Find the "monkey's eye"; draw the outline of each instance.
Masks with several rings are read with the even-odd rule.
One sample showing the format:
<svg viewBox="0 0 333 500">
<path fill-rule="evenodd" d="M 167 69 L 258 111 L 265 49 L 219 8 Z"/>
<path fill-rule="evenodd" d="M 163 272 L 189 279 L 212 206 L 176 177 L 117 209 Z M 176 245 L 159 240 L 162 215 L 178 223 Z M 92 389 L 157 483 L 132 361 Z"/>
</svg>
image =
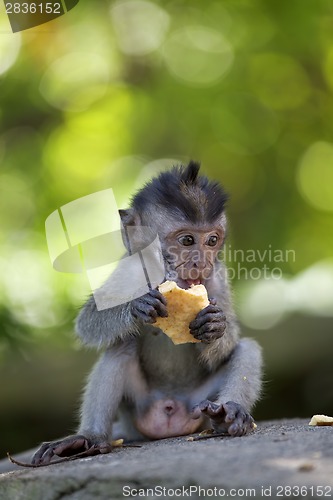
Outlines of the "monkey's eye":
<svg viewBox="0 0 333 500">
<path fill-rule="evenodd" d="M 218 241 L 218 237 L 215 235 L 213 235 L 209 237 L 207 243 L 210 246 L 216 246 L 216 245 Z"/>
<path fill-rule="evenodd" d="M 183 245 L 184 246 L 190 246 L 194 244 L 194 240 L 193 236 L 189 235 L 185 235 L 183 236 L 182 236 L 178 239 L 179 243 Z"/>
</svg>

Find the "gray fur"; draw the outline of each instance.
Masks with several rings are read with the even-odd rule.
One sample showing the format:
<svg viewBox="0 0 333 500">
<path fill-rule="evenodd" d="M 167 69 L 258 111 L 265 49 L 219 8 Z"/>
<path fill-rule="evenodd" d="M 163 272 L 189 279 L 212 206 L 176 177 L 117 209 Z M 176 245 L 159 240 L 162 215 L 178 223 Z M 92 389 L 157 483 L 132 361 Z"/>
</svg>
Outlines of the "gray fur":
<svg viewBox="0 0 333 500">
<path fill-rule="evenodd" d="M 129 304 L 98 312 L 91 297 L 80 313 L 77 323 L 77 330 L 84 342 L 89 344 L 109 346 L 98 362 L 90 377 L 86 391 L 82 408 L 82 418 L 79 433 L 93 435 L 98 431 L 101 435 L 111 437 L 112 422 L 120 408 L 128 438 L 137 439 L 143 437 L 134 428 L 131 414 L 149 405 L 152 400 L 164 394 L 170 395 L 185 399 L 189 408 L 198 404 L 204 399 L 214 396 L 214 401 L 224 403 L 231 400 L 239 403 L 249 412 L 260 395 L 262 363 L 260 346 L 252 339 L 239 339 L 239 329 L 232 306 L 230 291 L 225 269 L 222 264 L 217 264 L 214 273 L 206 285 L 209 296 L 214 297 L 227 316 L 227 327 L 223 336 L 210 344 L 188 344 L 175 346 L 165 334 L 153 325 L 138 325 L 131 316 Z"/>
<path fill-rule="evenodd" d="M 262 363 L 260 346 L 252 339 L 239 339 L 239 328 L 232 304 L 232 299 L 225 266 L 218 259 L 218 252 L 224 242 L 226 227 L 226 218 L 223 210 L 214 223 L 189 223 L 181 214 L 177 220 L 163 208 L 150 213 L 151 207 L 148 202 L 147 210 L 136 214 L 133 209 L 122 211 L 121 216 L 129 224 L 135 240 L 135 250 L 146 244 L 142 236 L 142 224 L 150 225 L 153 235 L 157 233 L 161 241 L 165 272 L 165 279 L 171 279 L 175 272 L 180 284 L 193 279 L 188 270 L 198 271 L 200 264 L 194 258 L 194 249 L 202 253 L 201 264 L 209 272 L 209 276 L 202 275 L 209 297 L 214 300 L 198 321 L 204 317 L 204 329 L 202 334 L 201 325 L 192 327 L 192 335 L 204 335 L 203 342 L 175 346 L 166 335 L 152 324 L 157 314 L 166 315 L 164 300 L 158 292 L 142 293 L 143 297 L 130 299 L 125 303 L 109 308 L 110 296 L 116 305 L 119 298 L 128 296 L 133 283 L 140 280 L 141 267 L 131 258 L 129 264 L 124 260 L 120 262 L 115 272 L 97 292 L 99 311 L 92 295 L 83 307 L 77 318 L 76 331 L 84 344 L 105 349 L 90 375 L 84 396 L 78 437 L 74 436 L 64 443 L 68 449 L 75 448 L 85 436 L 90 444 L 100 444 L 101 453 L 105 448 L 105 443 L 114 435 L 112 425 L 119 410 L 122 417 L 122 427 L 128 439 L 143 438 L 135 424 L 138 417 L 141 427 L 152 420 L 154 426 L 154 412 L 161 402 L 169 400 L 177 406 L 181 416 L 185 407 L 190 420 L 193 407 L 199 410 L 198 422 L 207 422 L 218 405 L 221 417 L 227 411 L 229 416 L 238 411 L 238 416 L 230 427 L 230 434 L 241 435 L 251 430 L 252 417 L 248 413 L 260 396 Z M 193 250 L 186 245 L 172 261 L 170 249 L 183 244 L 177 238 L 183 232 L 195 236 Z M 59 445 L 50 444 L 37 453 L 36 464 L 48 461 Z M 215 234 L 219 244 L 214 243 L 215 249 L 208 248 L 210 234 Z M 216 316 L 210 318 L 212 310 Z"/>
<path fill-rule="evenodd" d="M 93 434 L 97 431 L 111 438 L 112 423 L 119 408 L 124 419 L 124 426 L 131 438 L 139 438 L 140 434 L 134 428 L 132 419 L 134 414 L 147 408 L 153 400 L 166 394 L 184 399 L 189 408 L 200 403 L 200 401 L 214 395 L 214 402 L 223 403 L 231 400 L 241 404 L 249 412 L 260 395 L 262 365 L 260 348 L 255 341 L 248 339 L 239 340 L 239 328 L 232 304 L 231 294 L 226 269 L 223 263 L 216 261 L 211 275 L 205 284 L 209 297 L 215 297 L 218 305 L 225 313 L 227 326 L 223 336 L 208 344 L 189 344 L 175 346 L 165 334 L 153 325 L 141 324 L 132 316 L 130 303 L 100 311 L 97 310 L 93 297 L 90 298 L 79 314 L 76 325 L 77 332 L 85 344 L 108 348 L 92 372 L 85 394 L 82 410 L 82 420 L 79 432 L 83 434 Z M 128 286 L 128 280 L 124 284 L 123 274 L 118 269 L 101 288 L 107 292 Z M 171 230 L 171 222 L 166 218 L 163 225 L 163 235 Z M 136 271 L 133 267 L 129 274 L 134 275 Z M 225 217 L 221 217 L 225 228 L 226 222 Z M 158 221 L 159 213 L 153 221 Z"/>
</svg>

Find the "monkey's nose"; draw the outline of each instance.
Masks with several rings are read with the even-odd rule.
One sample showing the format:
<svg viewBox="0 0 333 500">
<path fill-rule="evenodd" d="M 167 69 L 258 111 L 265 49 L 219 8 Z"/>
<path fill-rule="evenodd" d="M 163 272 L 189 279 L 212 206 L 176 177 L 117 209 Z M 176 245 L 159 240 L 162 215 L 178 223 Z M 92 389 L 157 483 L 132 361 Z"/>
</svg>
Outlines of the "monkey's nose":
<svg viewBox="0 0 333 500">
<path fill-rule="evenodd" d="M 206 265 L 206 262 L 203 260 L 196 260 L 194 261 L 193 262 L 193 268 L 196 269 L 201 270 L 205 269 Z"/>
<path fill-rule="evenodd" d="M 177 406 L 175 402 L 171 400 L 167 400 L 169 401 L 165 401 L 164 407 L 164 411 L 167 416 L 171 416 L 176 413 L 177 409 Z"/>
</svg>

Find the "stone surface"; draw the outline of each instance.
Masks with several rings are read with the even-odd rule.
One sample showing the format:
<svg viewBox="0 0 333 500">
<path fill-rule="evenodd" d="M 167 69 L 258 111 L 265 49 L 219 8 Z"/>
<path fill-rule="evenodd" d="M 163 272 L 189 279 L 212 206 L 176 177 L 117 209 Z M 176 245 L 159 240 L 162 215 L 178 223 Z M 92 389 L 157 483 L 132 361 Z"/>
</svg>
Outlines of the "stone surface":
<svg viewBox="0 0 333 500">
<path fill-rule="evenodd" d="M 0 475 L 0 499 L 21 500 L 77 500 L 135 498 L 169 498 L 173 496 L 183 498 L 215 498 L 226 496 L 237 498 L 245 497 L 258 498 L 270 497 L 328 498 L 333 498 L 333 427 L 310 427 L 307 420 L 284 420 L 258 423 L 258 428 L 250 435 L 238 438 L 220 437 L 190 442 L 184 437 L 142 443 L 140 448 L 115 449 L 111 454 L 92 457 L 36 469 L 26 469 L 20 468 Z M 152 491 L 142 491 L 148 488 L 158 488 Z M 0 464 L 0 470 L 4 466 L 3 460 Z M 173 491 L 177 488 L 185 489 Z"/>
</svg>

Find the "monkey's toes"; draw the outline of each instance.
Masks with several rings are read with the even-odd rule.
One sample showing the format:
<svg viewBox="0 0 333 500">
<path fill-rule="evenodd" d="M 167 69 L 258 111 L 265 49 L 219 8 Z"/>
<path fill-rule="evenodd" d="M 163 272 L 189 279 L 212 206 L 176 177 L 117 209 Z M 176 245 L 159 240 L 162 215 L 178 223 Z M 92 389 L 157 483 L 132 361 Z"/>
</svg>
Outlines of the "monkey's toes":
<svg viewBox="0 0 333 500">
<path fill-rule="evenodd" d="M 217 404 L 209 400 L 204 400 L 199 404 L 199 408 L 201 411 L 203 413 L 210 418 L 216 420 L 214 421 L 219 421 L 224 422 L 225 416 L 225 411 L 222 404 Z"/>
<path fill-rule="evenodd" d="M 56 441 L 43 443 L 34 455 L 32 459 L 32 465 L 44 465 L 49 464 L 54 456 L 63 457 L 68 457 L 76 455 L 85 456 L 90 456 L 92 455 L 109 453 L 112 449 L 112 445 L 104 440 L 91 440 L 81 435 L 75 435 Z"/>
<path fill-rule="evenodd" d="M 81 452 L 89 449 L 91 445 L 89 441 L 84 436 L 78 435 L 70 436 L 61 440 L 50 442 L 43 443 L 34 455 L 32 459 L 32 464 L 35 465 L 47 464 L 51 461 L 54 456 L 70 456 Z"/>
<path fill-rule="evenodd" d="M 232 401 L 222 404 L 217 404 L 207 400 L 200 403 L 199 407 L 202 412 L 210 418 L 213 429 L 217 432 L 227 432 L 232 436 L 242 436 L 253 430 L 254 421 L 251 415 L 239 404 Z"/>
<path fill-rule="evenodd" d="M 233 401 L 229 401 L 223 405 L 225 412 L 226 412 L 225 421 L 228 426 L 228 433 L 233 436 L 241 436 L 246 434 L 253 430 L 254 419 L 241 405 Z"/>
</svg>

